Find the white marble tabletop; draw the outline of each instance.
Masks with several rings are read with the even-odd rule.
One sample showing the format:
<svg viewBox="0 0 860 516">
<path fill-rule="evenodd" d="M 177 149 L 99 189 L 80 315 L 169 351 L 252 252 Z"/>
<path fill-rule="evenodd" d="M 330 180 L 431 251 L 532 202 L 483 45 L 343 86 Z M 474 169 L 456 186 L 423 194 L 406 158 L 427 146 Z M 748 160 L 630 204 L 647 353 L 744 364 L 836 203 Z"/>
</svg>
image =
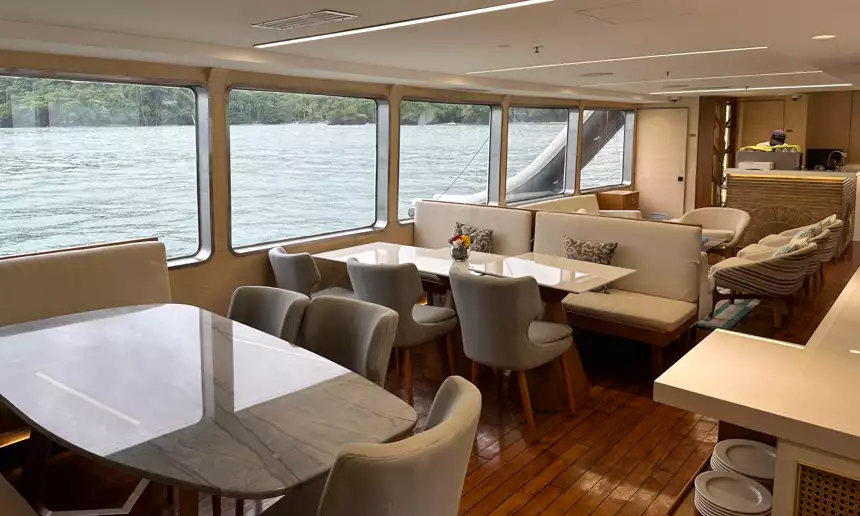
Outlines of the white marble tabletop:
<svg viewBox="0 0 860 516">
<path fill-rule="evenodd" d="M 711 334 L 654 382 L 654 400 L 860 461 L 860 413 L 857 409 L 860 390 L 860 315 L 860 270 L 846 287 L 805 347 L 787 343 L 719 330 Z"/>
<path fill-rule="evenodd" d="M 530 253 L 514 257 L 486 253 L 472 252 L 467 262 L 456 262 L 450 256 L 448 248 L 436 249 L 429 249 L 382 242 L 377 242 L 313 255 L 317 258 L 347 263 L 349 259 L 372 264 L 390 264 L 413 263 L 421 272 L 442 276 L 449 276 L 452 270 L 461 271 L 468 270 L 489 275 L 508 277 L 533 276 L 541 286 L 574 293 L 581 293 L 610 283 L 635 272 L 631 269 L 596 264 L 547 255 Z"/>
<path fill-rule="evenodd" d="M 0 328 L 0 399 L 51 440 L 155 481 L 213 494 L 246 499 L 270 498 L 326 475 L 342 445 L 358 442 L 388 442 L 409 436 L 417 420 L 416 412 L 401 400 L 358 375 L 308 351 L 254 329 L 192 306 L 169 304 L 98 311 Z"/>
</svg>

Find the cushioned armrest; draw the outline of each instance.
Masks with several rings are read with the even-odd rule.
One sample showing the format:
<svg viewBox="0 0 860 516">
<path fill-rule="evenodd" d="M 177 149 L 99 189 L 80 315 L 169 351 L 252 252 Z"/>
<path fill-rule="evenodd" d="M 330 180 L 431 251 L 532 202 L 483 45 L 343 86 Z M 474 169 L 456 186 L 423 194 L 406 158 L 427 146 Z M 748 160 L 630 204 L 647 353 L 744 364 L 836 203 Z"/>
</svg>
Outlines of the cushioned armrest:
<svg viewBox="0 0 860 516">
<path fill-rule="evenodd" d="M 780 247 L 788 244 L 792 239 L 793 235 L 789 236 L 781 235 L 768 235 L 760 240 L 758 243 L 764 245 L 771 247 Z"/>
<path fill-rule="evenodd" d="M 618 218 L 637 219 L 642 219 L 641 211 L 637 210 L 600 210 L 600 215 Z"/>
<path fill-rule="evenodd" d="M 768 259 L 773 257 L 774 253 L 777 249 L 773 248 L 774 249 L 760 250 L 746 253 L 741 257 L 744 259 L 752 262 L 756 262 Z"/>
</svg>

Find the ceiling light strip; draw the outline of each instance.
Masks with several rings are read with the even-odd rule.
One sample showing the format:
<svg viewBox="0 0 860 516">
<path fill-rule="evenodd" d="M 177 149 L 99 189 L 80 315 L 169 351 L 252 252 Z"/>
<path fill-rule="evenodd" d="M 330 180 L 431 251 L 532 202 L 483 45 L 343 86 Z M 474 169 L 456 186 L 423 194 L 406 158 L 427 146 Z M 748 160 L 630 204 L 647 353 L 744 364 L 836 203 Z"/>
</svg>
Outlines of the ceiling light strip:
<svg viewBox="0 0 860 516">
<path fill-rule="evenodd" d="M 622 82 L 591 84 L 585 84 L 579 86 L 581 87 L 597 87 L 626 85 L 645 84 L 694 81 L 742 78 L 767 77 L 784 76 L 810 74 L 820 74 L 824 71 L 797 71 L 795 72 L 786 72 L 768 73 L 754 74 L 732 75 L 686 78 L 661 79 L 657 80 Z"/>
<path fill-rule="evenodd" d="M 726 53 L 765 50 L 768 46 L 758 46 L 756 47 L 751 47 L 724 49 L 697 51 L 637 56 L 573 62 L 559 63 L 500 69 L 468 72 L 468 74 L 484 74 L 515 71 L 559 67 L 617 62 L 664 58 Z"/>
<path fill-rule="evenodd" d="M 772 87 L 748 87 L 728 88 L 714 89 L 692 90 L 679 90 L 656 92 L 649 93 L 651 95 L 676 95 L 687 94 L 710 93 L 738 92 L 755 91 L 780 90 L 814 89 L 815 88 L 827 88 L 850 87 L 854 85 L 850 83 L 842 83 L 838 84 L 804 85 L 770 86 Z"/>
<path fill-rule="evenodd" d="M 322 40 L 392 29 L 447 20 L 483 14 L 540 4 L 552 2 L 555 0 L 525 0 L 516 2 L 478 9 L 457 12 L 378 25 L 323 34 L 319 35 L 289 39 L 254 45 L 255 48 L 267 48 Z"/>
</svg>

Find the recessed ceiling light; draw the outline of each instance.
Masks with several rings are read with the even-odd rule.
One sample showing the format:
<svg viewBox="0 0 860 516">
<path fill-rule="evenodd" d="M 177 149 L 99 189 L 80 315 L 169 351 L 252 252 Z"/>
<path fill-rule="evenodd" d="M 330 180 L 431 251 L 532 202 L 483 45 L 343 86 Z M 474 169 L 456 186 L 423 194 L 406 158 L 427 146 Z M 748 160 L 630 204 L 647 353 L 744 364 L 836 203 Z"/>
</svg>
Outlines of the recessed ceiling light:
<svg viewBox="0 0 860 516">
<path fill-rule="evenodd" d="M 725 49 L 698 51 L 637 56 L 585 61 L 560 63 L 530 66 L 491 70 L 468 72 L 468 74 L 487 74 L 491 73 L 515 71 L 557 67 L 604 63 L 674 57 L 737 52 L 764 50 L 768 48 L 767 46 L 760 46 L 758 47 L 752 47 Z"/>
<path fill-rule="evenodd" d="M 818 35 L 811 38 L 811 39 L 816 40 L 827 40 L 834 39 L 838 36 L 831 34 L 821 34 L 823 35 Z"/>
<path fill-rule="evenodd" d="M 716 89 L 691 90 L 683 91 L 663 91 L 650 93 L 650 95 L 670 95 L 682 93 L 684 94 L 697 93 L 711 93 L 734 92 L 756 91 L 777 90 L 792 90 L 803 89 L 826 88 L 849 87 L 854 85 L 850 83 L 842 83 L 838 84 L 808 85 L 793 85 L 783 86 L 761 87 L 718 88 Z"/>
<path fill-rule="evenodd" d="M 255 48 L 268 48 L 334 38 L 411 26 L 488 13 L 551 2 L 555 0 L 525 0 L 489 7 L 408 20 L 330 33 L 313 36 L 290 39 L 254 45 Z"/>
<path fill-rule="evenodd" d="M 736 75 L 714 76 L 702 77 L 665 79 L 642 81 L 621 82 L 613 83 L 587 84 L 580 85 L 583 87 L 587 86 L 591 87 L 625 85 L 676 82 L 727 79 L 739 78 L 766 77 L 794 75 L 825 73 L 821 71 L 797 71 L 795 72 L 786 72 Z"/>
</svg>

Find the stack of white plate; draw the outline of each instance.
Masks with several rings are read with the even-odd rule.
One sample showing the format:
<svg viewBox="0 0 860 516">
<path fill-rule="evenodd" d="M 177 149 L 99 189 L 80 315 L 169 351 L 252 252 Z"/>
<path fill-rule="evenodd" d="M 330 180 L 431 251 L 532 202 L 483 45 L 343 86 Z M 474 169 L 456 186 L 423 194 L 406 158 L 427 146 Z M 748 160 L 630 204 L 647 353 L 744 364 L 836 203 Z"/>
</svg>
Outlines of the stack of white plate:
<svg viewBox="0 0 860 516">
<path fill-rule="evenodd" d="M 710 461 L 711 469 L 717 471 L 735 472 L 745 476 L 761 484 L 771 491 L 773 487 L 776 457 L 776 448 L 756 441 L 737 439 L 732 439 L 719 442 L 716 446 Z"/>
<path fill-rule="evenodd" d="M 742 475 L 733 472 L 713 471 L 708 471 L 697 476 L 695 480 L 695 507 L 702 516 L 767 516 L 771 514 L 772 508 L 772 497 L 769 491 L 762 485 Z"/>
</svg>

